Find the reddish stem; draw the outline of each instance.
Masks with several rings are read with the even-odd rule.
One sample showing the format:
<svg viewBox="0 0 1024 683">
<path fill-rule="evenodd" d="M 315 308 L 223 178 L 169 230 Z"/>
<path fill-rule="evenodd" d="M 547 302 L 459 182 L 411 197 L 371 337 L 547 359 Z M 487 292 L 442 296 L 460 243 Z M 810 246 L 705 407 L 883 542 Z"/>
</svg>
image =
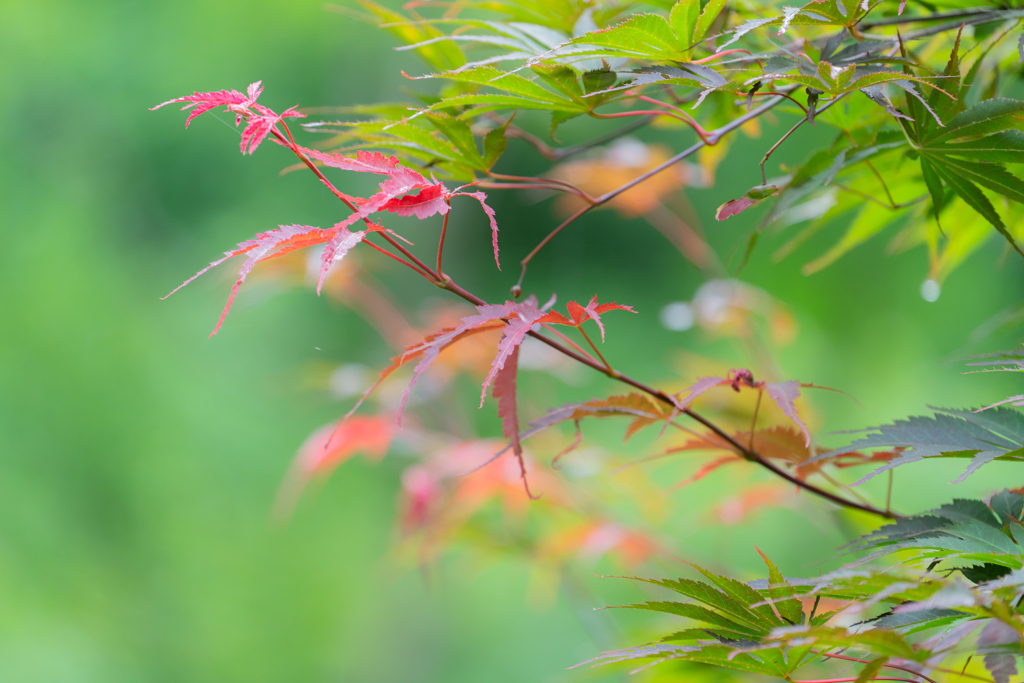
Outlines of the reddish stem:
<svg viewBox="0 0 1024 683">
<path fill-rule="evenodd" d="M 931 683 L 937 683 L 933 679 L 923 674 L 916 672 L 909 668 L 894 664 L 884 663 L 882 666 L 907 672 L 920 677 Z M 827 657 L 867 664 L 870 660 L 866 660 L 848 656 L 822 652 L 816 652 L 816 654 Z"/>
<path fill-rule="evenodd" d="M 444 216 L 437 254 L 436 271 L 439 276 L 442 280 L 446 279 L 442 270 L 442 256 L 448 222 L 451 211 L 450 206 L 450 202 L 447 202 L 449 210 L 445 214 Z"/>
<path fill-rule="evenodd" d="M 554 334 L 580 354 L 595 362 L 597 361 L 586 351 L 576 343 L 552 325 L 545 323 L 541 323 L 542 327 Z"/>
<path fill-rule="evenodd" d="M 718 140 L 709 137 L 708 132 L 699 125 L 694 118 L 678 107 L 674 105 L 657 100 L 644 95 L 637 95 L 638 99 L 659 106 L 672 110 L 679 115 L 675 117 L 687 122 L 707 145 L 714 145 Z"/>
<path fill-rule="evenodd" d="M 718 52 L 707 57 L 695 60 L 692 60 L 692 63 L 703 64 L 711 61 L 725 55 L 737 53 L 743 53 L 752 56 L 753 53 L 744 49 L 732 49 Z"/>
<path fill-rule="evenodd" d="M 604 365 L 608 372 L 614 372 L 607 360 L 605 359 L 596 346 L 587 334 L 581 325 L 577 328 L 590 346 Z"/>
<path fill-rule="evenodd" d="M 749 98 L 750 97 L 781 96 L 786 98 L 798 106 L 804 113 L 806 115 L 808 112 L 807 108 L 797 100 L 788 94 L 780 92 L 768 91 L 770 92 L 762 92 L 748 93 Z"/>
<path fill-rule="evenodd" d="M 411 263 L 374 243 L 367 238 L 362 241 L 376 250 L 384 254 L 408 267 L 422 275 L 427 276 L 420 271 Z"/>
</svg>

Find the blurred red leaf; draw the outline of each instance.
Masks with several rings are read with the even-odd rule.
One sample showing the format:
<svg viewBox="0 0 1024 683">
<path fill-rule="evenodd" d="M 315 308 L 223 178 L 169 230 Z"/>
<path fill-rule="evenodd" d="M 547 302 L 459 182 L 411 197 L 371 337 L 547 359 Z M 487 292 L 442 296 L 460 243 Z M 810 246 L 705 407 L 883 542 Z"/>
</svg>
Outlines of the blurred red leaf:
<svg viewBox="0 0 1024 683">
<path fill-rule="evenodd" d="M 743 197 L 729 201 L 719 206 L 716 212 L 716 220 L 721 221 L 738 214 L 755 205 L 764 199 L 777 194 L 778 188 L 772 185 L 757 186 L 748 191 Z"/>
</svg>

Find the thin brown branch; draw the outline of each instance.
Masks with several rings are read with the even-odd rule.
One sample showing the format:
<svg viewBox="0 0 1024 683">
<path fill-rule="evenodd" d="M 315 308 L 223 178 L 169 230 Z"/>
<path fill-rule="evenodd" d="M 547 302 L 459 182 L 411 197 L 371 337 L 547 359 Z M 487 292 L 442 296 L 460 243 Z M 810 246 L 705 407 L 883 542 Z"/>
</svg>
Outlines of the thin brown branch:
<svg viewBox="0 0 1024 683">
<path fill-rule="evenodd" d="M 760 162 L 760 167 L 762 174 L 762 184 L 765 185 L 767 184 L 766 176 L 764 166 L 768 159 L 781 144 L 804 123 L 808 120 L 806 117 L 800 120 L 768 150 Z"/>
<path fill-rule="evenodd" d="M 703 425 L 725 441 L 742 457 L 758 464 L 791 483 L 841 506 L 859 510 L 883 517 L 894 518 L 899 517 L 895 513 L 884 511 L 874 507 L 848 500 L 800 479 L 780 468 L 759 454 L 750 450 L 712 422 L 689 408 L 680 411 Z M 566 355 L 612 378 L 631 386 L 678 410 L 680 404 L 674 397 L 662 391 L 654 389 L 614 369 L 610 370 L 564 347 L 547 337 L 531 331 L 528 334 Z"/>
<path fill-rule="evenodd" d="M 658 116 L 668 116 L 674 118 L 683 122 L 690 126 L 707 145 L 711 145 L 715 144 L 716 140 L 713 136 L 709 135 L 696 121 L 684 113 L 681 114 L 670 110 L 663 111 L 651 110 L 631 110 L 631 111 L 602 114 L 591 111 L 590 115 L 595 118 L 603 119 L 620 118 L 639 116 L 655 117 Z M 672 106 L 665 103 L 657 102 L 664 106 Z"/>
<path fill-rule="evenodd" d="M 442 257 L 447 228 L 450 214 L 451 214 L 450 204 L 449 202 L 449 207 L 444 216 L 441 233 L 439 240 L 436 263 L 436 271 L 441 280 L 446 279 L 442 269 Z"/>
</svg>

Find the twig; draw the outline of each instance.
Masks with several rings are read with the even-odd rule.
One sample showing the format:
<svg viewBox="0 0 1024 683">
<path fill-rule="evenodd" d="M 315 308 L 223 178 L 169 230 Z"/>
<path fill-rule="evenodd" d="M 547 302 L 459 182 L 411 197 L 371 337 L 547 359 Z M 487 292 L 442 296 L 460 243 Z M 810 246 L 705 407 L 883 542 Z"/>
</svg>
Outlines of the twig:
<svg viewBox="0 0 1024 683">
<path fill-rule="evenodd" d="M 396 255 L 374 243 L 369 239 L 367 238 L 362 241 L 367 244 L 379 252 L 384 254 L 408 267 L 429 279 L 427 275 L 418 269 L 415 265 Z"/>
<path fill-rule="evenodd" d="M 767 182 L 764 167 L 764 165 L 775 150 L 793 133 L 804 123 L 808 120 L 806 117 L 800 120 L 768 150 L 760 162 L 760 166 L 762 174 L 762 184 L 766 186 Z"/>
<path fill-rule="evenodd" d="M 448 222 L 451 213 L 450 202 L 448 202 L 448 210 L 444 216 L 441 233 L 439 240 L 436 264 L 436 271 L 441 279 L 446 279 L 442 270 L 442 256 Z"/>
<path fill-rule="evenodd" d="M 609 372 L 613 371 L 610 365 L 600 352 L 597 347 L 590 338 L 582 327 L 581 325 L 578 329 L 584 338 L 593 350 Z"/>
<path fill-rule="evenodd" d="M 842 506 L 848 507 L 888 518 L 899 517 L 895 513 L 882 511 L 872 506 L 860 504 L 846 499 L 799 479 L 778 467 L 759 454 L 748 449 L 712 422 L 689 408 L 680 411 L 703 425 L 725 441 L 745 459 L 755 462 L 780 477 L 799 487 Z M 531 330 L 528 334 L 566 355 L 610 377 L 633 387 L 674 408 L 679 409 L 679 402 L 671 396 L 662 391 L 654 389 L 614 369 L 610 370 L 564 347 L 552 340 Z"/>
</svg>

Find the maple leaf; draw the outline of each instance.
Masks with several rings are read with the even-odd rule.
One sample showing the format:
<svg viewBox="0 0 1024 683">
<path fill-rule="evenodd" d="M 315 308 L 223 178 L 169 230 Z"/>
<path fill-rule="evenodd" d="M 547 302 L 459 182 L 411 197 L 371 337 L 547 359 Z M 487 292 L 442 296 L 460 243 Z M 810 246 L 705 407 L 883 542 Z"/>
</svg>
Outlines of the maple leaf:
<svg viewBox="0 0 1024 683">
<path fill-rule="evenodd" d="M 252 104 L 253 109 L 258 113 L 248 117 L 248 124 L 243 131 L 241 141 L 241 150 L 243 154 L 247 153 L 251 155 L 265 138 L 269 135 L 276 125 L 285 118 L 293 117 L 304 118 L 305 114 L 297 112 L 294 106 L 286 110 L 279 115 L 268 108 L 258 104 Z"/>
<path fill-rule="evenodd" d="M 548 324 L 555 324 L 575 327 L 581 329 L 582 324 L 588 320 L 594 320 L 599 328 L 603 342 L 605 338 L 605 329 L 600 316 L 604 313 L 613 310 L 625 310 L 633 313 L 637 312 L 631 306 L 621 305 L 615 303 L 597 304 L 597 295 L 594 295 L 585 307 L 574 301 L 568 302 L 566 306 L 569 317 L 555 311 L 549 311 L 541 318 L 537 322 Z"/>
<path fill-rule="evenodd" d="M 679 402 L 674 415 L 686 409 L 699 396 L 716 387 L 729 385 L 738 393 L 741 387 L 748 387 L 765 391 L 789 419 L 800 428 L 805 437 L 806 446 L 810 446 L 811 438 L 808 429 L 796 410 L 795 401 L 800 395 L 800 388 L 810 388 L 835 390 L 793 380 L 775 383 L 769 383 L 765 381 L 755 382 L 751 371 L 745 370 L 731 370 L 726 377 L 703 377 L 686 390 L 689 394 Z"/>
<path fill-rule="evenodd" d="M 964 473 L 951 483 L 960 483 L 981 467 L 997 459 L 1016 460 L 1024 456 L 1024 415 L 1010 408 L 1000 407 L 982 412 L 965 410 L 937 409 L 934 417 L 914 416 L 862 431 L 872 432 L 852 442 L 849 446 L 815 456 L 814 461 L 829 458 L 859 449 L 881 447 L 909 449 L 901 452 L 899 457 L 889 461 L 854 484 L 860 485 L 880 473 L 902 465 L 934 457 L 971 457 L 971 461 Z"/>
<path fill-rule="evenodd" d="M 395 431 L 389 419 L 378 416 L 359 416 L 342 424 L 329 424 L 317 430 L 301 446 L 287 476 L 282 483 L 274 505 L 275 515 L 278 519 L 287 517 L 293 509 L 308 481 L 315 476 L 327 476 L 337 467 L 358 453 L 363 453 L 368 459 L 376 461 L 382 458 L 390 447 Z"/>
<path fill-rule="evenodd" d="M 757 204 L 763 200 L 778 193 L 778 188 L 773 185 L 762 185 L 754 187 L 750 190 L 742 197 L 731 200 L 719 206 L 716 212 L 716 220 L 721 221 L 736 215 Z"/>
<path fill-rule="evenodd" d="M 399 424 L 401 419 L 401 414 L 412 387 L 418 377 L 443 350 L 467 337 L 486 332 L 502 329 L 506 323 L 499 318 L 472 326 L 447 327 L 427 336 L 420 342 L 408 346 L 403 353 L 392 358 L 392 363 L 381 371 L 378 379 L 363 394 L 354 406 L 342 419 L 342 423 L 351 417 L 381 383 L 397 370 L 413 360 L 420 358 L 422 363 L 428 361 L 425 367 L 420 368 L 419 363 L 414 371 L 414 377 L 403 393 L 398 414 Z"/>
<path fill-rule="evenodd" d="M 1020 649 L 1019 643 L 1020 635 L 1013 627 L 997 619 L 991 619 L 986 622 L 977 639 L 977 646 L 982 652 L 986 652 L 983 661 L 986 668 L 992 675 L 996 683 L 1009 683 L 1010 677 L 1017 675 L 1017 668 L 1016 659 Z"/>
<path fill-rule="evenodd" d="M 241 145 L 241 152 L 252 154 L 255 150 L 280 121 L 289 117 L 305 118 L 304 114 L 295 111 L 295 107 L 291 107 L 279 115 L 272 110 L 255 102 L 263 90 L 262 81 L 257 81 L 248 87 L 246 95 L 234 90 L 228 90 L 205 92 L 196 92 L 190 95 L 169 100 L 155 106 L 150 110 L 156 110 L 173 103 L 185 103 L 181 110 L 191 110 L 186 120 L 186 129 L 194 118 L 217 107 L 222 106 L 236 115 L 236 128 L 245 119 L 248 123 L 242 134 Z"/>
<path fill-rule="evenodd" d="M 329 167 L 358 172 L 364 172 L 385 175 L 391 175 L 400 164 L 396 157 L 385 155 L 379 152 L 369 152 L 358 150 L 355 157 L 346 156 L 336 152 L 325 152 L 300 146 L 298 146 L 299 151 L 311 159 L 320 161 Z"/>
<path fill-rule="evenodd" d="M 808 445 L 801 431 L 791 426 L 776 426 L 755 431 L 753 435 L 745 431 L 736 431 L 733 437 L 735 442 L 744 444 L 751 443 L 754 451 L 765 459 L 779 461 L 794 468 L 796 476 L 803 480 L 817 472 L 826 464 L 842 468 L 873 462 L 887 461 L 899 456 L 899 450 L 881 451 L 871 454 L 853 451 L 838 456 L 834 459 L 809 462 L 815 454 L 825 453 L 824 449 L 818 447 L 812 450 Z M 734 444 L 713 432 L 706 432 L 654 455 L 642 459 L 637 464 L 655 460 L 679 453 L 710 451 L 719 451 L 727 454 L 713 460 L 699 468 L 695 474 L 673 486 L 673 490 L 677 490 L 702 479 L 724 465 L 741 462 L 742 458 L 736 454 Z"/>
<path fill-rule="evenodd" d="M 408 195 L 390 200 L 382 209 L 404 217 L 414 216 L 421 220 L 437 214 L 445 214 L 450 210 L 447 201 L 450 196 L 443 185 L 439 183 L 435 185 L 430 185 L 414 195 Z"/>
<path fill-rule="evenodd" d="M 490 371 L 483 382 L 480 405 L 482 407 L 485 397 L 487 388 L 504 366 L 510 355 L 517 350 L 534 324 L 545 315 L 536 306 L 536 298 L 532 298 L 523 303 L 507 302 L 505 305 L 511 316 L 505 329 L 505 335 L 499 343 L 498 348 L 498 353 L 495 357 Z"/>
<path fill-rule="evenodd" d="M 520 440 L 525 440 L 557 424 L 572 420 L 576 422 L 578 432 L 580 421 L 589 417 L 628 416 L 634 418 L 626 433 L 627 440 L 633 433 L 646 426 L 665 419 L 669 416 L 659 404 L 654 403 L 648 396 L 638 393 L 633 393 L 626 395 L 619 395 L 601 399 L 593 399 L 580 403 L 568 404 L 552 409 L 529 425 L 527 429 L 519 435 Z M 580 444 L 581 437 L 577 432 L 577 437 L 573 444 L 555 457 L 555 461 Z M 513 446 L 509 445 L 495 456 L 501 455 Z"/>
<path fill-rule="evenodd" d="M 185 102 L 182 111 L 192 109 L 186 121 L 186 129 L 194 118 L 219 106 L 224 106 L 236 114 L 236 126 L 240 123 L 246 110 L 254 103 L 263 90 L 262 81 L 258 81 L 249 85 L 246 95 L 234 90 L 228 90 L 205 92 L 195 92 L 191 95 L 176 98 L 169 100 L 150 108 L 151 111 L 159 109 L 169 104 Z"/>
<path fill-rule="evenodd" d="M 492 233 L 492 244 L 496 265 L 500 271 L 498 239 L 498 228 L 495 216 L 495 212 L 485 201 L 487 196 L 484 192 L 478 191 L 471 193 L 454 193 L 450 196 L 468 196 L 477 199 L 483 209 L 489 220 Z"/>
<path fill-rule="evenodd" d="M 357 213 L 348 218 L 354 222 L 379 211 L 387 211 L 403 216 L 415 216 L 421 220 L 437 214 L 446 215 L 450 209 L 450 201 L 453 197 L 466 196 L 476 199 L 481 205 L 490 222 L 495 260 L 500 271 L 498 240 L 498 228 L 494 211 L 486 202 L 487 196 L 483 191 L 469 192 L 449 191 L 441 181 L 429 181 L 421 174 L 401 165 L 396 157 L 362 151 L 358 151 L 355 158 L 345 156 L 335 152 L 325 152 L 297 146 L 298 150 L 311 159 L 317 160 L 330 167 L 352 171 L 387 175 L 389 180 L 381 184 L 381 193 L 367 199 L 344 196 L 359 207 Z M 410 196 L 399 196 L 417 189 L 421 190 L 418 194 Z"/>
<path fill-rule="evenodd" d="M 464 317 L 458 326 L 448 331 L 427 337 L 421 344 L 412 347 L 403 354 L 403 358 L 409 354 L 415 354 L 422 357 L 414 368 L 412 378 L 402 394 L 398 411 L 398 417 L 399 421 L 410 394 L 418 379 L 430 366 L 442 349 L 454 343 L 460 338 L 474 330 L 506 318 L 513 313 L 514 302 L 508 302 L 502 305 L 492 304 L 476 306 L 478 314 Z"/>
<path fill-rule="evenodd" d="M 498 401 L 498 415 L 502 422 L 502 428 L 504 437 L 509 440 L 512 449 L 517 458 L 522 456 L 522 448 L 519 436 L 519 425 L 516 394 L 519 347 L 516 346 L 495 378 L 492 394 Z"/>
<path fill-rule="evenodd" d="M 209 336 L 217 334 L 230 310 L 239 289 L 257 264 L 268 259 L 275 258 L 294 250 L 328 242 L 325 252 L 318 293 L 324 277 L 332 264 L 342 258 L 350 248 L 362 240 L 369 231 L 381 230 L 379 226 L 370 225 L 366 231 L 351 232 L 339 224 L 327 230 L 303 225 L 281 225 L 278 229 L 258 234 L 255 239 L 239 243 L 235 250 L 225 252 L 223 257 L 214 261 L 178 286 L 162 299 L 167 298 L 206 272 L 235 256 L 248 254 L 223 310 L 214 329 Z"/>
<path fill-rule="evenodd" d="M 387 175 L 387 180 L 380 184 L 381 191 L 367 199 L 353 197 L 331 188 L 339 197 L 357 207 L 354 213 L 338 224 L 335 228 L 345 228 L 380 211 L 392 212 L 402 216 L 415 216 L 421 220 L 436 214 L 448 214 L 451 196 L 471 196 L 479 201 L 490 221 L 496 263 L 498 263 L 497 225 L 494 211 L 486 203 L 486 195 L 482 192 L 465 193 L 451 192 L 439 181 L 426 179 L 423 175 L 400 164 L 397 158 L 376 152 L 358 151 L 354 159 L 335 152 L 324 152 L 300 146 L 291 141 L 290 136 L 286 142 L 283 138 L 275 141 L 308 158 L 338 169 Z M 305 117 L 292 107 L 280 114 L 255 102 L 263 90 L 262 81 L 249 86 L 246 95 L 234 90 L 198 93 L 166 101 L 151 109 L 155 110 L 172 103 L 185 103 L 182 110 L 191 109 L 186 126 L 197 116 L 221 105 L 236 114 L 236 127 L 245 119 L 247 125 L 242 134 L 241 152 L 251 154 L 285 117 Z M 320 286 L 331 261 L 325 261 L 325 269 L 321 271 Z M 415 190 L 421 190 L 416 195 L 405 196 Z"/>
<path fill-rule="evenodd" d="M 611 310 L 625 310 L 636 313 L 632 307 L 615 303 L 597 304 L 597 295 L 594 295 L 586 306 L 582 306 L 574 301 L 568 302 L 566 308 L 572 320 L 572 325 L 578 328 L 588 320 L 593 320 L 598 325 L 603 343 L 605 339 L 605 329 L 600 315 Z M 564 325 L 569 323 L 561 319 L 553 319 L 543 321 Z"/>
</svg>

